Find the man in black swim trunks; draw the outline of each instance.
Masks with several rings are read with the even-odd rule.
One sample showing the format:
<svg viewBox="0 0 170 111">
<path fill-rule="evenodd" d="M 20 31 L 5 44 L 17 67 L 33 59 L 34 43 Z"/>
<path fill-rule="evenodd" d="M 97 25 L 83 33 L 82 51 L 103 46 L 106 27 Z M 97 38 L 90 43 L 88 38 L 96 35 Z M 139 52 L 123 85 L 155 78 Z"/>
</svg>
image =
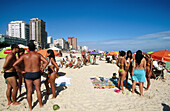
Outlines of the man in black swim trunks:
<svg viewBox="0 0 170 111">
<path fill-rule="evenodd" d="M 3 67 L 4 73 L 4 77 L 7 81 L 7 87 L 6 94 L 8 102 L 8 104 L 9 106 L 12 102 L 14 106 L 15 105 L 19 105 L 20 103 L 16 101 L 17 91 L 18 89 L 17 82 L 16 78 L 18 77 L 16 70 L 13 66 L 13 64 L 16 60 L 16 52 L 17 54 L 19 50 L 19 46 L 15 44 L 14 43 L 11 47 L 11 52 L 6 56 L 5 61 Z M 12 96 L 12 101 L 11 98 L 11 94 Z M 12 94 L 11 92 L 12 89 Z"/>
<path fill-rule="evenodd" d="M 42 98 L 40 89 L 41 83 L 40 85 L 41 81 L 41 72 L 43 72 L 43 71 L 48 64 L 47 60 L 41 55 L 36 52 L 35 51 L 35 45 L 33 43 L 29 43 L 28 45 L 29 49 L 30 52 L 26 54 L 25 54 L 18 59 L 18 60 L 12 65 L 16 67 L 17 65 L 23 61 L 24 61 L 25 68 L 25 72 L 21 72 L 24 73 L 25 73 L 25 80 L 27 87 L 27 100 L 29 105 L 29 109 L 32 110 L 32 93 L 33 81 L 34 83 L 37 94 L 38 100 L 41 108 L 42 106 Z M 41 68 L 41 61 L 45 62 L 44 63 L 44 65 L 42 69 Z"/>
</svg>

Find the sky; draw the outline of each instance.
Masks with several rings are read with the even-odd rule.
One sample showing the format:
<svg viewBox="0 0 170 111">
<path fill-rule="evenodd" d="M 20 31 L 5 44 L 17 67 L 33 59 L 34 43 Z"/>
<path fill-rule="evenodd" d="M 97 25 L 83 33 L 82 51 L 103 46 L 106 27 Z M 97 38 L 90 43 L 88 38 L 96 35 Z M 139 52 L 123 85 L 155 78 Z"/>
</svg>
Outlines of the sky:
<svg viewBox="0 0 170 111">
<path fill-rule="evenodd" d="M 78 41 L 78 45 L 87 46 L 91 49 L 97 49 L 105 51 L 109 51 L 128 50 L 136 51 L 139 49 L 143 51 L 152 51 L 170 49 L 170 0 L 0 0 L 1 6 L 0 15 L 1 13 L 0 22 L 0 34 L 6 34 L 6 30 L 10 21 L 22 20 L 28 23 L 31 18 L 37 18 L 41 19 L 46 22 L 46 29 L 48 36 L 52 36 L 53 39 L 62 38 L 68 40 L 68 37 L 76 37 Z"/>
</svg>

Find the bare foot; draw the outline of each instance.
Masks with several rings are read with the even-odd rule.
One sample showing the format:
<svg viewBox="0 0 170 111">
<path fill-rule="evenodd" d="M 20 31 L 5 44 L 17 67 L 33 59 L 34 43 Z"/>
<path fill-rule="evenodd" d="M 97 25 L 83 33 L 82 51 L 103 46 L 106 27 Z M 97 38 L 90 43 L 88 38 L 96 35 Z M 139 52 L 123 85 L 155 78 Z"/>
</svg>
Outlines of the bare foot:
<svg viewBox="0 0 170 111">
<path fill-rule="evenodd" d="M 41 104 L 40 107 L 41 108 L 44 106 Z"/>
<path fill-rule="evenodd" d="M 30 110 L 28 111 L 32 111 L 32 107 L 28 109 Z"/>
<path fill-rule="evenodd" d="M 55 97 L 50 98 L 53 99 L 55 99 Z"/>
<path fill-rule="evenodd" d="M 147 91 L 149 89 L 147 88 L 144 90 Z"/>
<path fill-rule="evenodd" d="M 17 102 L 13 102 L 12 106 L 13 105 L 20 105 L 22 103 Z"/>
<path fill-rule="evenodd" d="M 11 101 L 9 101 L 8 104 L 9 105 L 13 102 Z"/>
</svg>

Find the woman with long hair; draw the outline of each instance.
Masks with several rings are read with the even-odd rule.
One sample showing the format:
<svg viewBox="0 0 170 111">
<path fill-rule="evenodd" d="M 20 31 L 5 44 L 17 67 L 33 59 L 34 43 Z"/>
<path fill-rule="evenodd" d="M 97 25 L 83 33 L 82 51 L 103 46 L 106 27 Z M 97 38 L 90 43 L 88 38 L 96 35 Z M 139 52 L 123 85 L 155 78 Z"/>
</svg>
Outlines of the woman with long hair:
<svg viewBox="0 0 170 111">
<path fill-rule="evenodd" d="M 23 78 L 23 74 L 21 74 L 18 70 L 17 74 L 18 73 L 19 80 L 18 78 L 18 84 L 19 96 L 21 95 L 21 89 L 22 81 L 24 77 Z M 19 49 L 17 60 L 18 59 L 24 54 L 25 54 L 25 50 L 22 48 Z M 19 64 L 20 69 L 23 71 L 24 71 L 24 62 L 23 62 Z M 26 85 L 25 84 L 25 86 L 26 86 Z"/>
<path fill-rule="evenodd" d="M 133 82 L 132 87 L 132 92 L 133 94 L 136 86 L 136 84 L 139 80 L 139 85 L 140 95 L 143 96 L 143 83 L 146 82 L 146 76 L 145 78 L 146 70 L 146 61 L 143 55 L 141 50 L 138 50 L 136 53 L 135 60 L 133 62 L 132 77 Z"/>
<path fill-rule="evenodd" d="M 150 85 L 150 80 L 152 73 L 153 63 L 149 55 L 147 54 L 145 55 L 146 63 L 146 74 L 147 84 L 147 88 L 144 90 L 147 91 L 149 89 Z"/>
<path fill-rule="evenodd" d="M 53 50 L 48 50 L 47 52 L 47 56 L 49 59 L 49 64 L 47 65 L 48 69 L 48 76 L 45 82 L 46 90 L 47 90 L 47 94 L 49 94 L 49 85 L 48 84 L 50 83 L 51 88 L 53 96 L 52 95 L 52 99 L 55 98 L 55 80 L 59 75 L 58 76 L 59 67 L 55 61 L 55 56 Z"/>
<path fill-rule="evenodd" d="M 119 72 L 118 86 L 120 90 L 121 89 L 122 90 L 122 94 L 124 90 L 123 87 L 123 82 L 126 76 L 126 73 L 125 68 L 127 65 L 127 63 L 125 57 L 126 54 L 125 51 L 120 51 L 120 55 L 116 63 L 119 68 L 118 72 Z M 120 87 L 121 85 L 121 88 Z"/>
<path fill-rule="evenodd" d="M 127 72 L 126 76 L 126 80 L 125 85 L 127 89 L 128 77 L 128 72 L 129 72 L 131 76 L 132 68 L 132 63 L 133 59 L 132 58 L 132 54 L 131 50 L 128 50 L 127 53 L 126 59 L 127 63 L 126 72 Z"/>
</svg>

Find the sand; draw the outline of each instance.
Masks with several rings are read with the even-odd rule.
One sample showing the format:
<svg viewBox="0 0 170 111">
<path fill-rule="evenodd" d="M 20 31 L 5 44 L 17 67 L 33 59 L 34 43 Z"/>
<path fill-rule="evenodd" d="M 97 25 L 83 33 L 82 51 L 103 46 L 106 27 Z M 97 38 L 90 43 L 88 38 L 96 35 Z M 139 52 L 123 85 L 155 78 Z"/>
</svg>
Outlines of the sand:
<svg viewBox="0 0 170 111">
<path fill-rule="evenodd" d="M 60 68 L 59 72 L 65 74 L 64 76 L 68 77 L 72 77 L 70 81 L 71 81 L 71 85 L 65 86 L 56 86 L 56 93 L 57 95 L 55 99 L 49 99 L 53 96 L 51 93 L 49 96 L 45 95 L 46 90 L 44 84 L 41 85 L 42 99 L 44 105 L 41 109 L 36 96 L 36 92 L 34 89 L 33 97 L 33 101 L 32 103 L 34 111 L 53 111 L 53 105 L 56 104 L 60 106 L 59 111 L 162 111 L 162 110 L 166 111 L 170 110 L 170 75 L 169 73 L 165 75 L 166 79 L 165 81 L 159 80 L 151 79 L 151 85 L 149 90 L 144 92 L 144 97 L 140 97 L 138 93 L 132 94 L 130 90 L 125 89 L 125 94 L 113 92 L 117 87 L 109 89 L 94 89 L 94 88 L 90 80 L 90 78 L 94 77 L 98 77 L 103 76 L 101 77 L 111 78 L 113 73 L 118 71 L 118 67 L 114 64 L 106 63 L 105 61 L 101 61 L 97 60 L 98 65 L 84 66 L 80 69 Z M 22 88 L 22 97 L 18 98 L 21 104 L 17 106 L 10 105 L 10 106 L 7 105 L 6 92 L 6 85 L 2 74 L 0 74 L 0 111 L 28 111 L 28 104 L 26 98 L 25 87 Z M 0 68 L 1 70 L 4 62 L 4 59 L 0 59 Z M 72 55 L 80 56 L 80 54 L 74 54 Z M 144 83 L 144 87 L 146 87 L 147 83 Z M 136 88 L 139 93 L 138 85 Z M 63 55 L 68 55 L 67 53 Z M 128 81 L 131 83 L 131 80 Z M 59 60 L 60 58 L 56 58 Z"/>
</svg>

